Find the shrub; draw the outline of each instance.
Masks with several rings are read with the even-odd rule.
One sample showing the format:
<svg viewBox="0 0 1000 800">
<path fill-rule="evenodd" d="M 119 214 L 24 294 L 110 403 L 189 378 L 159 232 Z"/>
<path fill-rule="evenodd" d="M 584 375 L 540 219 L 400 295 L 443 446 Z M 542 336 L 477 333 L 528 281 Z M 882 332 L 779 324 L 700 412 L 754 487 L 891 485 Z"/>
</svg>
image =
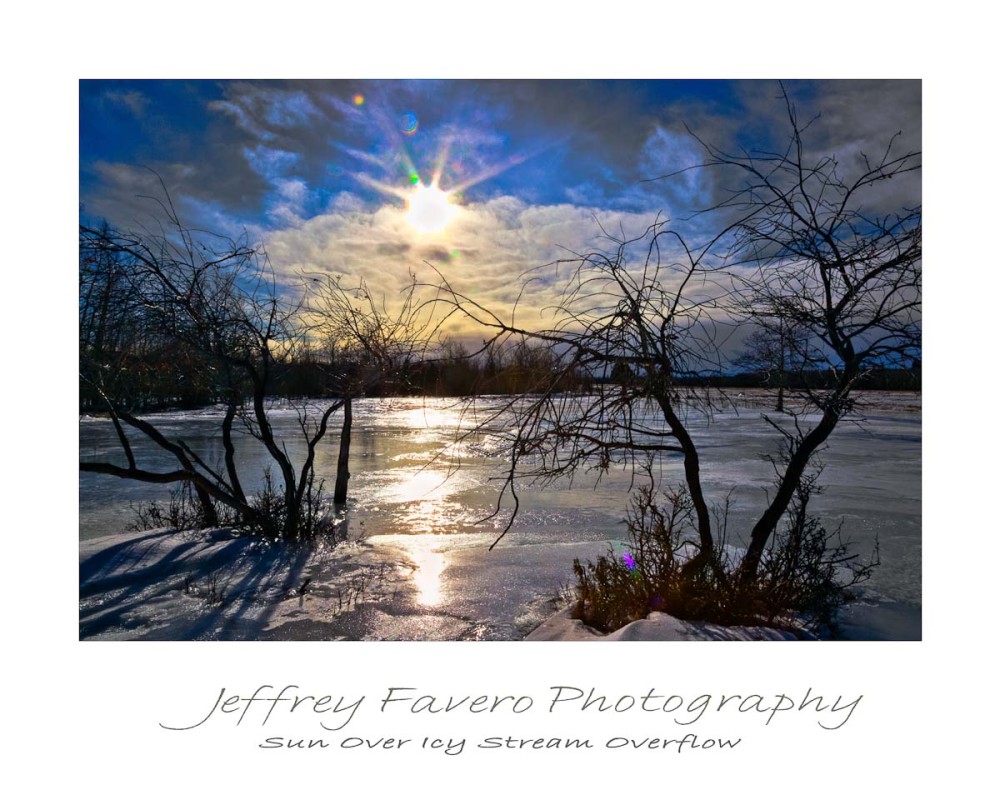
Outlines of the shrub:
<svg viewBox="0 0 1000 800">
<path fill-rule="evenodd" d="M 215 526 L 206 517 L 204 506 L 195 496 L 193 488 L 188 481 L 176 485 L 171 489 L 169 501 L 149 501 L 130 506 L 133 513 L 133 520 L 128 529 L 134 531 L 141 531 L 168 527 L 177 530 L 192 530 Z M 234 512 L 220 504 L 213 504 L 220 525 L 235 524 Z"/>
<path fill-rule="evenodd" d="M 692 527 L 692 504 L 684 489 L 673 489 L 657 494 L 650 485 L 634 491 L 625 520 L 629 537 L 622 553 L 612 549 L 594 563 L 573 562 L 576 579 L 576 616 L 589 625 L 610 632 L 657 610 L 680 618 L 729 625 L 764 625 L 836 635 L 836 613 L 854 598 L 851 587 L 867 579 L 878 562 L 877 551 L 869 562 L 860 562 L 839 539 L 839 530 L 831 535 L 808 511 L 809 498 L 817 491 L 814 475 L 802 479 L 785 519 L 785 527 L 765 552 L 759 571 L 751 582 L 741 578 L 738 559 L 728 556 L 724 541 L 707 557 L 695 559 L 697 537 Z"/>
<path fill-rule="evenodd" d="M 288 511 L 285 492 L 275 485 L 269 467 L 264 472 L 263 488 L 249 501 L 253 514 L 238 526 L 247 533 L 272 538 L 289 538 L 300 541 L 307 541 L 318 537 L 338 535 L 338 530 L 328 502 L 323 492 L 323 481 L 316 481 L 312 474 L 307 478 L 299 510 L 295 520 L 294 535 L 289 536 Z"/>
<path fill-rule="evenodd" d="M 290 538 L 303 542 L 317 537 L 341 535 L 322 489 L 322 481 L 308 480 L 303 496 L 301 509 L 296 519 L 297 528 L 293 537 L 287 535 L 288 509 L 283 490 L 276 486 L 269 469 L 265 469 L 263 484 L 260 491 L 249 499 L 249 513 L 242 515 L 220 503 L 213 504 L 218 522 L 207 520 L 203 505 L 196 496 L 190 483 L 182 483 L 173 488 L 168 502 L 152 501 L 133 506 L 133 521 L 128 529 L 138 531 L 166 527 L 178 530 L 193 530 L 220 526 L 229 527 L 239 533 L 270 538 Z"/>
<path fill-rule="evenodd" d="M 786 517 L 784 529 L 778 533 L 769 549 L 765 551 L 756 583 L 749 588 L 747 600 L 756 601 L 756 613 L 769 624 L 796 623 L 810 629 L 838 633 L 837 612 L 855 599 L 854 586 L 867 580 L 879 563 L 878 540 L 871 558 L 864 562 L 849 551 L 849 547 L 841 538 L 840 526 L 830 534 L 816 517 L 808 513 L 809 499 L 821 490 L 816 484 L 817 473 L 801 479 Z"/>
</svg>

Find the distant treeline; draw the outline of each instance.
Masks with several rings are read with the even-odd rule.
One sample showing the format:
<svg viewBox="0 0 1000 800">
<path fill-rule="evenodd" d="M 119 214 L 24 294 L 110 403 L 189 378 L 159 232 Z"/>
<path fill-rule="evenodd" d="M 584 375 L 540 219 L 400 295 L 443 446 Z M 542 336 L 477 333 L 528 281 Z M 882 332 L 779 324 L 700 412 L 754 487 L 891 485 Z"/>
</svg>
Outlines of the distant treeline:
<svg viewBox="0 0 1000 800">
<path fill-rule="evenodd" d="M 868 390 L 921 391 L 921 370 L 919 362 L 907 369 L 895 368 L 876 368 L 860 376 L 854 384 L 857 389 Z M 677 380 L 678 385 L 697 386 L 740 388 L 773 388 L 777 385 L 774 376 L 758 372 L 749 371 L 728 374 L 687 376 Z M 835 376 L 829 372 L 813 371 L 803 371 L 782 376 L 785 388 L 792 390 L 815 389 L 831 389 L 835 382 Z"/>
<path fill-rule="evenodd" d="M 550 350 L 522 344 L 505 352 L 495 350 L 472 356 L 461 345 L 447 345 L 439 355 L 399 366 L 380 380 L 367 383 L 367 397 L 506 395 L 529 393 L 556 380 L 563 391 L 587 392 L 598 386 L 617 384 L 629 378 L 620 373 L 607 377 L 588 376 L 554 363 Z M 116 353 L 118 391 L 136 411 L 155 411 L 170 408 L 198 408 L 226 401 L 212 370 L 200 363 L 198 355 L 175 344 Z M 270 394 L 275 397 L 336 397 L 350 372 L 362 370 L 363 365 L 313 351 L 305 351 L 275 367 Z M 910 369 L 875 369 L 859 379 L 857 388 L 872 390 L 921 390 L 920 364 Z M 693 387 L 772 388 L 774 377 L 755 372 L 678 377 L 677 385 Z M 786 375 L 786 389 L 830 388 L 832 376 L 817 371 Z M 104 402 L 91 383 L 80 382 L 80 413 L 98 413 L 104 410 Z"/>
<path fill-rule="evenodd" d="M 467 396 L 479 394 L 513 394 L 528 393 L 555 382 L 564 392 L 585 390 L 594 384 L 594 380 L 564 369 L 560 375 L 548 349 L 522 345 L 504 353 L 493 351 L 483 357 L 470 356 L 463 347 L 452 344 L 444 347 L 440 355 L 397 365 L 377 378 L 367 378 L 365 395 L 373 397 L 406 396 Z M 149 346 L 126 349 L 115 354 L 117 392 L 134 411 L 155 411 L 170 408 L 197 408 L 225 402 L 224 384 L 218 382 L 214 371 L 200 361 L 198 354 L 174 343 L 158 348 Z M 352 383 L 352 374 L 366 372 L 366 365 L 356 359 L 356 353 L 341 360 L 336 355 L 307 350 L 273 367 L 269 394 L 274 397 L 339 397 L 344 385 Z M 106 405 L 92 382 L 80 380 L 80 413 L 100 413 Z"/>
</svg>

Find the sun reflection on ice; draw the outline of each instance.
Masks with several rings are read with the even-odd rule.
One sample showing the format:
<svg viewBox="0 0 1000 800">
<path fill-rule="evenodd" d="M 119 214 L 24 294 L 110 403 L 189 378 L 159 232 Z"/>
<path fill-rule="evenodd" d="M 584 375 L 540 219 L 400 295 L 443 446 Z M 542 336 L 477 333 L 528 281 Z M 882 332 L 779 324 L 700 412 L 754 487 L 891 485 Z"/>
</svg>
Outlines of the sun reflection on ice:
<svg viewBox="0 0 1000 800">
<path fill-rule="evenodd" d="M 419 537 L 419 541 L 409 547 L 409 554 L 415 563 L 416 569 L 413 576 L 413 581 L 418 594 L 417 601 L 423 606 L 435 606 L 441 603 L 442 597 L 442 582 L 441 578 L 445 563 L 445 556 L 425 537 Z"/>
<path fill-rule="evenodd" d="M 436 606 L 442 602 L 442 583 L 441 578 L 445 565 L 445 557 L 438 542 L 438 535 L 430 533 L 441 526 L 452 504 L 446 501 L 449 491 L 447 483 L 449 476 L 445 470 L 419 469 L 411 474 L 407 479 L 391 484 L 382 494 L 381 500 L 397 505 L 394 510 L 400 530 L 409 532 L 400 537 L 400 542 L 415 567 L 411 577 L 417 593 L 417 602 L 424 606 Z"/>
<path fill-rule="evenodd" d="M 457 408 L 436 408 L 428 406 L 423 406 L 409 409 L 399 414 L 398 419 L 399 424 L 418 437 L 418 441 L 448 439 L 453 437 L 463 424 L 463 409 Z"/>
<path fill-rule="evenodd" d="M 446 484 L 449 477 L 447 471 L 436 469 L 418 469 L 410 474 L 407 479 L 398 481 L 386 487 L 381 494 L 381 499 L 388 502 L 413 504 L 432 503 L 442 500 L 449 493 Z"/>
</svg>

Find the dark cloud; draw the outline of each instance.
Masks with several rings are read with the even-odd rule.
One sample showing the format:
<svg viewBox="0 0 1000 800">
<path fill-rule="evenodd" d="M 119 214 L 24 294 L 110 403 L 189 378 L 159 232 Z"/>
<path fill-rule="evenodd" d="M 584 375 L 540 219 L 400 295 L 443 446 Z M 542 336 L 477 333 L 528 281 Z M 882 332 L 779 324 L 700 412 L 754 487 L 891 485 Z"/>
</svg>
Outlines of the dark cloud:
<svg viewBox="0 0 1000 800">
<path fill-rule="evenodd" d="M 438 246 L 439 247 L 424 247 L 420 249 L 418 254 L 420 259 L 432 263 L 447 262 L 451 260 L 451 254 L 446 248 Z"/>
<path fill-rule="evenodd" d="M 411 245 L 407 243 L 397 242 L 381 242 L 375 245 L 375 253 L 380 256 L 405 256 L 411 251 Z"/>
</svg>

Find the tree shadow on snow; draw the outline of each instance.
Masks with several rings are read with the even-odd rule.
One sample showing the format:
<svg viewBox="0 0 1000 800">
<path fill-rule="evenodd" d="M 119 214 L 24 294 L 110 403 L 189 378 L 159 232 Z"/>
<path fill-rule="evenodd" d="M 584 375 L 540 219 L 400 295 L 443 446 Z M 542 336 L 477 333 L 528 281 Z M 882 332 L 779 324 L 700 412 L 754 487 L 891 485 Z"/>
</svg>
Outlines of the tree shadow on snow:
<svg viewBox="0 0 1000 800">
<path fill-rule="evenodd" d="M 228 639 L 257 639 L 268 626 L 282 600 L 300 595 L 305 583 L 304 572 L 315 550 L 312 545 L 259 541 L 248 537 L 224 538 L 168 531 L 145 534 L 113 545 L 80 560 L 80 639 L 97 637 L 157 640 Z"/>
</svg>

